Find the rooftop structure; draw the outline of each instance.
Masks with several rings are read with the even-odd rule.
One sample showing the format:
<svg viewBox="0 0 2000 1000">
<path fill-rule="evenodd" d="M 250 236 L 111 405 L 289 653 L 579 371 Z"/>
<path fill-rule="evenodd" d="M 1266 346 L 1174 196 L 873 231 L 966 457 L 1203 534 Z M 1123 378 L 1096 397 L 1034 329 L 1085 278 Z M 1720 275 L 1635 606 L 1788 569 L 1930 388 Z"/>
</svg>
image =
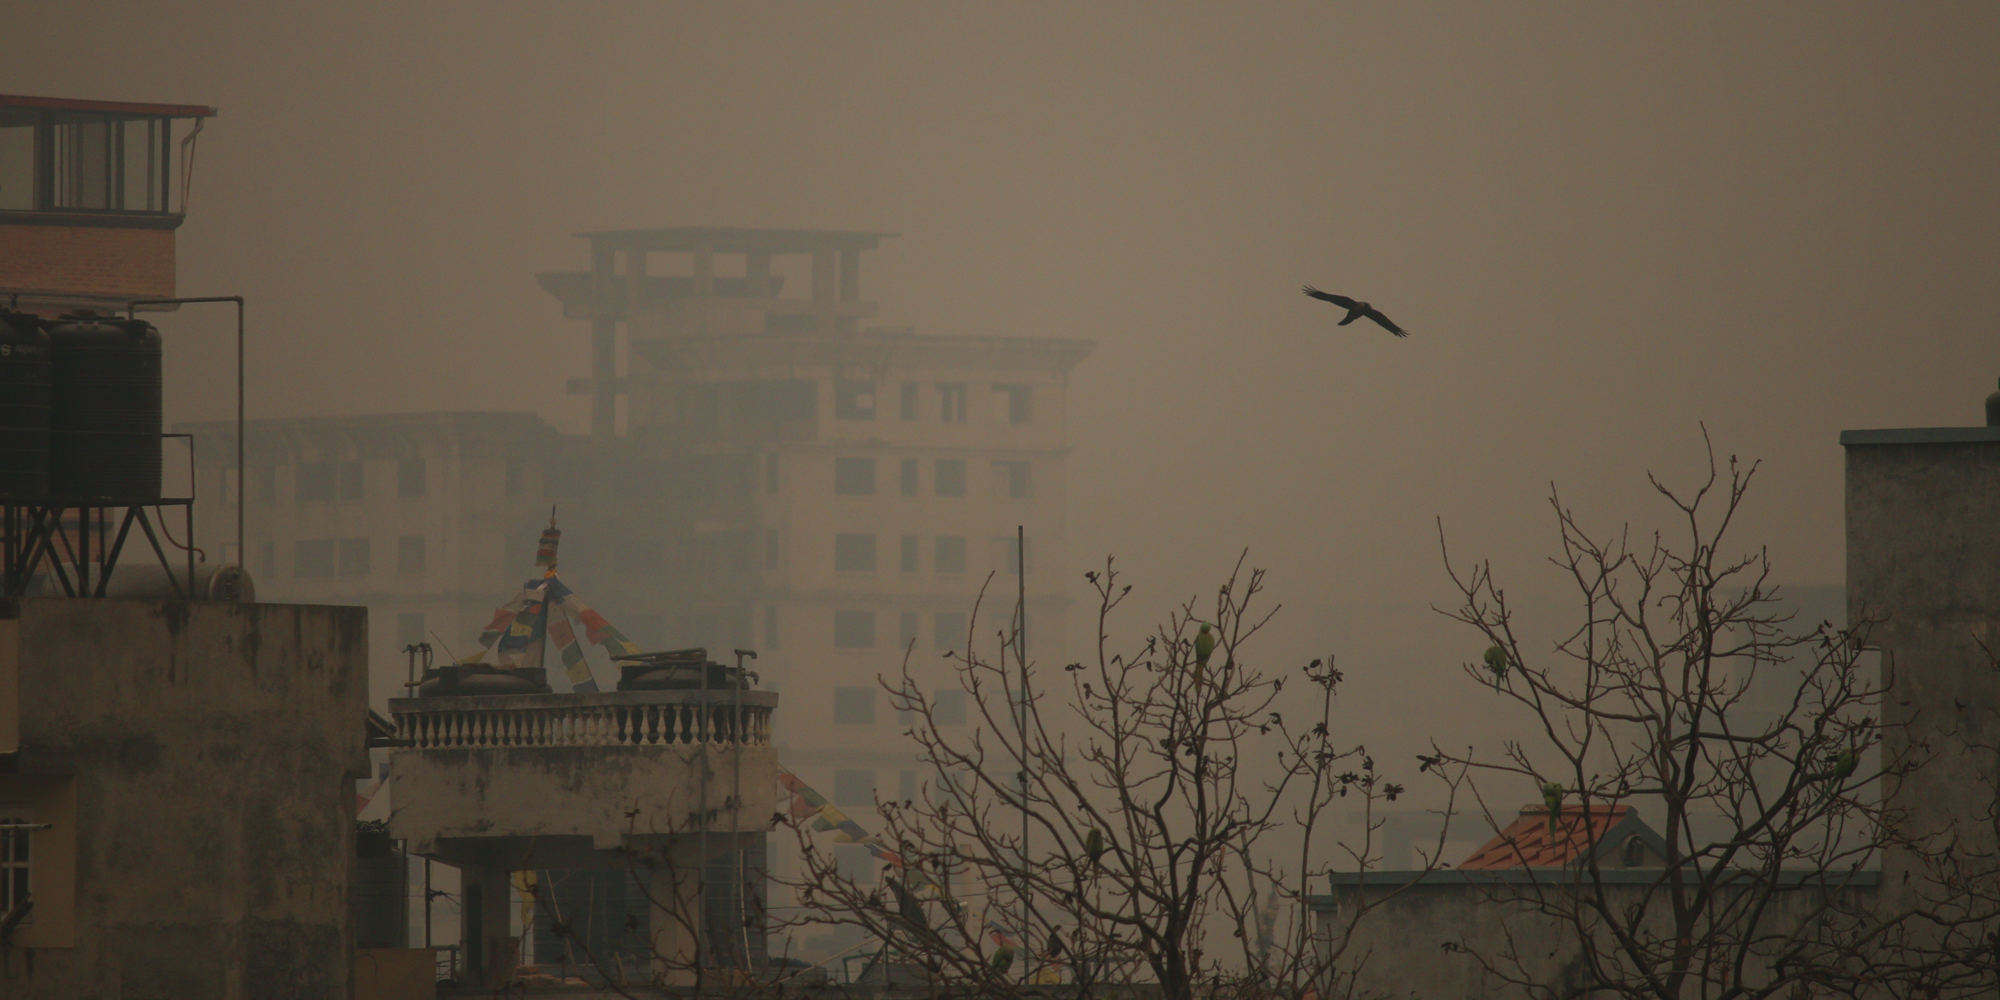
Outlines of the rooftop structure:
<svg viewBox="0 0 2000 1000">
<path fill-rule="evenodd" d="M 80 308 L 106 313 L 121 310 L 129 300 L 172 297 L 175 293 L 174 231 L 185 220 L 194 138 L 217 109 L 205 106 L 0 95 L 0 298 L 49 317 Z M 175 124 L 192 121 L 192 127 L 178 134 Z"/>
<path fill-rule="evenodd" d="M 1594 857 L 1600 868 L 1630 868 L 1657 867 L 1665 858 L 1665 842 L 1627 805 L 1565 805 L 1552 825 L 1547 806 L 1535 805 L 1522 808 L 1517 819 L 1456 867 L 1460 870 L 1485 870 L 1574 866 Z"/>
</svg>

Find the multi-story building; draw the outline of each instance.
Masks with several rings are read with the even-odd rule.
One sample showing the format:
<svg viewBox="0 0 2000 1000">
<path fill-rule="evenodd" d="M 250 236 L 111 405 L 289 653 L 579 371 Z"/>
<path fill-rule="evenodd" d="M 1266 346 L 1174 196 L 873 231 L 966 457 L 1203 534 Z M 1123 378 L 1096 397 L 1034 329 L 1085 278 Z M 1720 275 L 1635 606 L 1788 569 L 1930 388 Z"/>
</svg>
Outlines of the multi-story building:
<svg viewBox="0 0 2000 1000">
<path fill-rule="evenodd" d="M 570 388 L 592 395 L 592 440 L 618 444 L 636 463 L 631 479 L 656 476 L 657 513 L 633 511 L 633 543 L 664 547 L 660 630 L 680 644 L 759 648 L 761 669 L 793 706 L 776 740 L 786 763 L 844 807 L 912 797 L 926 780 L 877 677 L 897 677 L 908 653 L 912 679 L 936 697 L 940 722 L 966 724 L 967 707 L 943 653 L 1009 629 L 1024 568 L 1028 653 L 1062 649 L 1067 386 L 1069 371 L 1093 350 L 1091 341 L 1066 338 L 942 336 L 860 325 L 879 311 L 860 295 L 860 253 L 878 247 L 881 233 L 690 227 L 589 233 L 591 270 L 539 275 L 569 317 L 591 321 L 593 373 Z M 773 263 L 809 259 L 809 295 L 787 299 Z M 978 625 L 969 617 L 984 592 Z"/>
<path fill-rule="evenodd" d="M 592 270 L 538 276 L 569 318 L 591 321 L 592 374 L 570 386 L 593 397 L 592 434 L 564 437 L 530 414 L 412 414 L 250 422 L 247 434 L 247 563 L 265 597 L 368 604 L 378 624 L 370 641 L 377 704 L 404 680 L 403 646 L 426 639 L 459 655 L 530 568 L 536 534 L 554 509 L 564 530 L 564 578 L 644 648 L 758 649 L 758 670 L 794 706 L 775 740 L 784 763 L 845 807 L 912 796 L 925 780 L 877 676 L 898 676 L 906 650 L 919 685 L 939 693 L 939 718 L 956 726 L 968 713 L 943 653 L 965 646 L 975 600 L 986 594 L 977 630 L 987 638 L 1009 628 L 1025 563 L 1029 655 L 1062 645 L 1067 374 L 1094 346 L 1082 339 L 919 335 L 906 329 L 860 328 L 878 307 L 859 298 L 859 253 L 878 246 L 882 233 L 672 227 L 587 234 Z M 202 495 L 232 497 L 233 424 L 196 425 Z M 809 297 L 785 298 L 778 268 L 797 255 L 810 260 Z M 231 506 L 208 505 L 208 517 L 233 518 Z M 1014 550 L 1017 527 L 1026 535 L 1025 560 Z"/>
</svg>

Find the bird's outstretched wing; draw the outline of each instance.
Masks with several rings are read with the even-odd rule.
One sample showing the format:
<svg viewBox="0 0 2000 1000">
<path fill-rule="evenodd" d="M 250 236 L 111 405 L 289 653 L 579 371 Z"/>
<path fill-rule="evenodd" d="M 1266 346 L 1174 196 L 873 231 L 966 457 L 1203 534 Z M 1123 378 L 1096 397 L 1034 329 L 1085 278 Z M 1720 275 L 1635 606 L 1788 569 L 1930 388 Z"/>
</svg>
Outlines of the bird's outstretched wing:
<svg viewBox="0 0 2000 1000">
<path fill-rule="evenodd" d="M 1398 337 L 1407 337 L 1408 333 L 1393 322 L 1384 314 L 1377 310 L 1371 308 L 1363 314 Z"/>
<path fill-rule="evenodd" d="M 1352 309 L 1356 303 L 1356 300 L 1340 295 L 1323 292 L 1310 285 L 1305 285 L 1302 289 L 1304 293 L 1310 297 L 1331 303 L 1346 309 Z"/>
</svg>

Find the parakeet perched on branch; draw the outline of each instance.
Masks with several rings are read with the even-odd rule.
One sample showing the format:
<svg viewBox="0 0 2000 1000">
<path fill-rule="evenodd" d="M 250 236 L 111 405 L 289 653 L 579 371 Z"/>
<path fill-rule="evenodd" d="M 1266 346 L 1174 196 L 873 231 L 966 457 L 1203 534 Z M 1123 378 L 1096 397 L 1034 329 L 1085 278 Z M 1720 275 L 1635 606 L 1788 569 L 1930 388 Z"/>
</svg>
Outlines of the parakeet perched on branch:
<svg viewBox="0 0 2000 1000">
<path fill-rule="evenodd" d="M 1084 842 L 1084 850 L 1088 859 L 1093 867 L 1097 865 L 1106 849 L 1102 834 L 1096 827 L 1088 829 Z"/>
<path fill-rule="evenodd" d="M 1501 645 L 1492 645 L 1484 654 L 1485 665 L 1494 674 L 1494 685 L 1497 690 L 1501 687 L 1507 673 L 1509 661 L 1506 650 Z"/>
<path fill-rule="evenodd" d="M 1196 662 L 1194 678 L 1197 686 L 1202 684 L 1206 666 L 1211 657 L 1216 645 L 1216 639 L 1208 624 L 1203 623 L 1198 630 L 1194 643 Z"/>
<path fill-rule="evenodd" d="M 1004 974 L 1011 966 L 1014 955 L 1014 950 L 1012 946 L 1002 945 L 992 956 L 990 967 L 994 972 Z"/>
<path fill-rule="evenodd" d="M 1561 783 L 1549 782 L 1542 786 L 1543 799 L 1549 814 L 1548 822 L 1550 840 L 1555 839 L 1558 821 L 1565 792 Z"/>
<path fill-rule="evenodd" d="M 1822 806 L 1837 792 L 1844 781 L 1852 776 L 1858 767 L 1858 754 L 1851 745 L 1842 749 L 1838 755 L 1832 759 L 1833 767 L 1827 776 L 1827 783 L 1819 799 Z"/>
</svg>

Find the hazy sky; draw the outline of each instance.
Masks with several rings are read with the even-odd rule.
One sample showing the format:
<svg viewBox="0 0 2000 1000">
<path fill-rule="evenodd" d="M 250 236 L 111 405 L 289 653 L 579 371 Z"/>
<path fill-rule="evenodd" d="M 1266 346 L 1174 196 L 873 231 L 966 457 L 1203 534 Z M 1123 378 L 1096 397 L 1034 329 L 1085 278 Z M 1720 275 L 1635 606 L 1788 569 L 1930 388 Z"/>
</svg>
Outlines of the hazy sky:
<svg viewBox="0 0 2000 1000">
<path fill-rule="evenodd" d="M 1476 698 L 1427 715 L 1480 647 L 1425 610 L 1448 597 L 1433 522 L 1442 516 L 1459 553 L 1491 555 L 1524 603 L 1552 597 L 1550 481 L 1595 524 L 1658 523 L 1666 512 L 1646 500 L 1646 469 L 1682 481 L 1699 470 L 1701 421 L 1723 450 L 1766 460 L 1739 542 L 1769 544 L 1782 579 L 1832 583 L 1842 574 L 1841 428 L 1977 424 L 1996 377 L 2000 231 L 2000 7 L 1990 3 L 1697 5 L 797 3 L 663 4 L 127 4 L 26 0 L 0 11 L 0 92 L 218 105 L 200 141 L 190 219 L 180 231 L 181 294 L 246 294 L 252 306 L 253 416 L 443 409 L 529 409 L 581 431 L 588 412 L 563 379 L 586 374 L 587 325 L 563 320 L 532 274 L 583 266 L 583 229 L 690 224 L 878 229 L 902 234 L 863 260 L 863 297 L 883 303 L 881 322 L 929 333 L 1077 336 L 1100 344 L 1072 384 L 1071 569 L 1115 551 L 1156 609 L 1213 582 L 1245 546 L 1287 606 L 1272 652 L 1337 651 L 1356 679 L 1349 705 L 1419 730 L 1451 729 L 1489 703 Z M 227 326 L 222 314 L 171 320 L 170 420 L 226 415 Z M 1298 294 L 1302 282 L 1372 300 L 1415 334 L 1400 342 Z"/>
</svg>

